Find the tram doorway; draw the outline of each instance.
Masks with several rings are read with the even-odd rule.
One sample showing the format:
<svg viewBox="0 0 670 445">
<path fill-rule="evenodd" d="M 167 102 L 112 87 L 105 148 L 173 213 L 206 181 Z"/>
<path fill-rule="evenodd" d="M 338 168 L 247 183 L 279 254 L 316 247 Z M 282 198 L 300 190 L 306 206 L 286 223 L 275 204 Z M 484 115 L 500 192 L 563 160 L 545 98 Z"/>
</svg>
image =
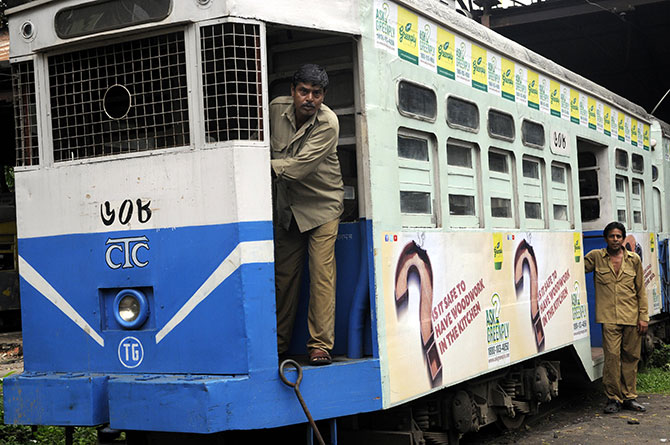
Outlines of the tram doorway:
<svg viewBox="0 0 670 445">
<path fill-rule="evenodd" d="M 577 137 L 577 145 L 579 180 L 579 190 L 583 238 L 583 248 L 584 254 L 593 249 L 604 247 L 604 242 L 601 232 L 605 225 L 611 221 L 610 177 L 607 146 L 583 139 Z M 595 322 L 595 290 L 593 280 L 593 274 L 586 274 L 586 283 L 588 300 L 592 353 L 594 363 L 602 362 L 604 358 L 602 351 L 602 333 L 600 325 Z"/>
<path fill-rule="evenodd" d="M 324 102 L 338 117 L 340 130 L 337 150 L 344 186 L 344 211 L 341 218 L 335 250 L 337 272 L 335 346 L 332 352 L 336 355 L 358 356 L 351 351 L 353 341 L 350 330 L 359 330 L 363 332 L 362 343 L 365 355 L 372 355 L 372 337 L 368 271 L 368 225 L 365 219 L 365 211 L 362 169 L 358 168 L 361 138 L 359 133 L 361 114 L 358 74 L 357 41 L 352 36 L 279 26 L 267 25 L 267 68 L 269 100 L 290 94 L 291 80 L 294 73 L 301 65 L 309 63 L 317 64 L 325 68 L 329 77 L 329 85 Z M 301 355 L 305 353 L 305 344 L 309 336 L 307 329 L 307 310 L 309 298 L 308 273 L 305 265 L 302 281 L 300 301 L 288 355 Z M 350 323 L 350 319 L 359 317 L 362 302 L 365 307 L 362 324 Z M 365 295 L 360 296 L 360 289 L 364 289 Z"/>
</svg>

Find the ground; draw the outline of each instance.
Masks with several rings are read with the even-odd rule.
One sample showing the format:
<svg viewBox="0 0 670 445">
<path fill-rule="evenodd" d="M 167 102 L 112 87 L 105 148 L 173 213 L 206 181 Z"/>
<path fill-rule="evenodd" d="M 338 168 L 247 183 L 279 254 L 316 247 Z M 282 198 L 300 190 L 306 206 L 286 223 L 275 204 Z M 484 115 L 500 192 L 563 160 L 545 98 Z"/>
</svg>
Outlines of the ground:
<svg viewBox="0 0 670 445">
<path fill-rule="evenodd" d="M 521 445 L 540 444 L 582 445 L 616 443 L 614 444 L 670 443 L 670 395 L 650 394 L 639 395 L 638 399 L 648 410 L 644 413 L 622 411 L 617 414 L 604 414 L 603 410 L 606 400 L 599 382 L 584 384 L 562 389 L 563 393 L 556 401 L 549 404 L 547 414 L 528 420 L 520 430 L 511 432 L 501 433 L 495 430 L 495 426 L 483 432 L 479 437 L 463 438 L 461 443 L 490 445 L 497 444 L 517 444 Z"/>
<path fill-rule="evenodd" d="M 0 377 L 4 377 L 11 373 L 19 373 L 23 371 L 23 345 L 21 332 L 10 332 L 8 333 L 0 333 Z"/>
</svg>

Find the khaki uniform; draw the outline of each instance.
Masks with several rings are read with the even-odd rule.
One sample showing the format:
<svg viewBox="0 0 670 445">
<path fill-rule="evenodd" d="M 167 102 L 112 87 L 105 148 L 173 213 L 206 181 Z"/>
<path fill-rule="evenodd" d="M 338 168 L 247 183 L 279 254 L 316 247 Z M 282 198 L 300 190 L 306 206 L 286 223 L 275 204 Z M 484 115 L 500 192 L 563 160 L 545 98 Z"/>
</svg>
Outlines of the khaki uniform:
<svg viewBox="0 0 670 445">
<path fill-rule="evenodd" d="M 605 359 L 603 371 L 603 383 L 607 397 L 621 403 L 625 400 L 631 400 L 637 398 L 636 387 L 637 368 L 641 352 L 641 337 L 637 330 L 638 321 L 649 321 L 648 308 L 641 260 L 637 254 L 624 249 L 624 254 L 619 273 L 615 273 L 606 248 L 591 250 L 585 257 L 585 269 L 587 273 L 593 271 L 596 295 L 596 322 L 603 324 L 603 348 Z"/>
<path fill-rule="evenodd" d="M 343 185 L 337 151 L 339 128 L 337 116 L 323 103 L 318 112 L 296 130 L 295 110 L 291 96 L 275 98 L 270 104 L 271 140 L 271 164 L 274 176 L 275 276 L 277 315 L 278 353 L 284 353 L 289 346 L 297 309 L 305 251 L 309 257 L 310 285 L 310 298 L 308 320 L 310 338 L 307 347 L 332 350 L 334 343 L 335 297 L 335 283 L 336 275 L 334 249 L 340 217 L 343 211 Z"/>
</svg>

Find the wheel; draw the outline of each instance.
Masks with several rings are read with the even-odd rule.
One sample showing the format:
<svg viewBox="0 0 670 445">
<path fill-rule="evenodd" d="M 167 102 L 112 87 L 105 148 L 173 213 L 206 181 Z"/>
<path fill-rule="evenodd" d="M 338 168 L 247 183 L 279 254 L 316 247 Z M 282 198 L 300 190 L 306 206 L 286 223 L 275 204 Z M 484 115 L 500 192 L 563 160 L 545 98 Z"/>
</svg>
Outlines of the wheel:
<svg viewBox="0 0 670 445">
<path fill-rule="evenodd" d="M 507 415 L 499 415 L 498 419 L 497 419 L 496 423 L 500 429 L 504 431 L 507 430 L 515 430 L 521 427 L 525 420 L 526 415 L 521 413 L 517 413 L 515 417 L 510 417 Z"/>
</svg>

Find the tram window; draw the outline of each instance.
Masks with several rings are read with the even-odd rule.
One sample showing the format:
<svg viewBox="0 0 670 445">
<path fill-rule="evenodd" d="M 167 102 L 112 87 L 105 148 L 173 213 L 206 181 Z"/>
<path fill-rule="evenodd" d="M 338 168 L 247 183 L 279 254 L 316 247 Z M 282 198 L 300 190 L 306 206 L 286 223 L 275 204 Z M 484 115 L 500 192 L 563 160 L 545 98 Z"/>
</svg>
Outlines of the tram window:
<svg viewBox="0 0 670 445">
<path fill-rule="evenodd" d="M 552 226 L 556 228 L 565 229 L 573 228 L 573 220 L 574 216 L 572 199 L 570 166 L 567 164 L 553 162 L 551 166 L 551 184 L 549 197 L 553 211 L 553 219 Z M 585 214 L 591 220 L 598 218 L 600 211 L 599 199 L 595 196 L 580 200 L 582 218 Z M 597 181 L 595 187 L 597 195 Z M 582 178 L 580 170 L 580 183 Z"/>
<path fill-rule="evenodd" d="M 617 168 L 623 169 L 627 169 L 628 167 L 628 155 L 624 150 L 620 149 L 616 149 L 615 154 L 615 163 Z"/>
<path fill-rule="evenodd" d="M 449 194 L 449 205 L 450 215 L 475 215 L 475 201 L 474 196 L 463 195 Z"/>
<path fill-rule="evenodd" d="M 625 224 L 626 222 L 626 211 L 622 209 L 618 209 L 617 212 L 617 221 L 622 223 Z"/>
<path fill-rule="evenodd" d="M 402 135 L 398 135 L 398 156 L 402 158 L 423 161 L 429 161 L 428 146 L 428 141 L 425 139 L 410 137 Z"/>
<path fill-rule="evenodd" d="M 402 213 L 423 214 L 431 214 L 431 193 L 410 191 L 400 191 L 400 197 L 401 211 Z"/>
<path fill-rule="evenodd" d="M 568 208 L 566 205 L 562 205 L 554 204 L 553 209 L 554 219 L 560 221 L 568 221 Z"/>
<path fill-rule="evenodd" d="M 632 180 L 632 194 L 635 195 L 640 195 L 641 193 L 641 186 L 639 182 L 634 180 L 633 182 Z"/>
<path fill-rule="evenodd" d="M 522 163 L 523 176 L 521 179 L 521 186 L 519 190 L 519 195 L 524 207 L 525 226 L 530 229 L 541 229 L 546 228 L 544 211 L 542 203 L 544 202 L 545 196 L 544 186 L 543 182 L 544 176 L 543 159 L 524 156 Z"/>
<path fill-rule="evenodd" d="M 580 170 L 579 174 L 580 190 L 580 196 L 591 196 L 598 195 L 599 191 L 597 171 L 595 170 Z"/>
<path fill-rule="evenodd" d="M 595 198 L 589 199 L 582 199 L 580 202 L 582 221 L 593 221 L 598 219 L 600 215 L 600 204 L 599 199 Z M 557 207 L 555 204 L 554 209 L 554 219 L 561 220 L 557 216 Z"/>
<path fill-rule="evenodd" d="M 437 113 L 437 99 L 434 91 L 428 88 L 412 83 L 405 81 L 400 81 L 398 85 L 398 106 L 399 110 L 402 114 L 421 119 L 433 121 L 436 117 Z"/>
<path fill-rule="evenodd" d="M 12 77 L 14 104 L 15 142 L 16 150 L 16 166 L 22 166 L 39 165 L 39 160 L 37 122 L 36 91 L 35 76 L 33 61 L 29 61 L 14 63 L 11 65 L 12 71 Z"/>
<path fill-rule="evenodd" d="M 439 202 L 438 191 L 435 187 L 436 182 L 435 165 L 430 162 L 438 157 L 430 151 L 437 149 L 432 135 L 405 128 L 400 128 L 397 137 L 398 169 L 398 186 L 400 202 L 400 216 L 403 227 L 436 227 L 438 223 L 438 209 L 433 208 L 435 203 Z"/>
<path fill-rule="evenodd" d="M 631 179 L 631 188 L 630 207 L 633 218 L 633 225 L 632 230 L 641 230 L 646 229 L 644 219 L 644 186 L 642 181 L 637 179 Z"/>
<path fill-rule="evenodd" d="M 542 148 L 545 144 L 545 138 L 544 129 L 542 125 L 538 123 L 532 122 L 527 120 L 523 120 L 522 125 L 522 142 L 526 145 L 538 148 Z"/>
<path fill-rule="evenodd" d="M 580 168 L 593 167 L 597 167 L 597 160 L 595 154 L 591 152 L 578 152 L 578 164 Z"/>
<path fill-rule="evenodd" d="M 48 72 L 51 97 L 50 107 L 53 142 L 53 159 L 57 162 L 169 148 L 190 146 L 189 83 L 187 76 L 186 46 L 184 32 L 179 31 L 127 41 L 115 41 L 105 46 L 81 49 L 48 57 Z"/>
<path fill-rule="evenodd" d="M 495 198 L 491 197 L 491 215 L 496 218 L 512 218 L 512 207 L 510 199 L 502 198 Z"/>
<path fill-rule="evenodd" d="M 472 160 L 471 153 L 472 149 L 458 145 L 447 145 L 447 161 L 448 165 L 455 166 L 463 167 L 472 168 Z"/>
<path fill-rule="evenodd" d="M 528 202 L 528 201 L 524 203 L 525 218 L 530 219 L 542 219 L 541 203 L 535 202 Z"/>
<path fill-rule="evenodd" d="M 565 169 L 561 167 L 554 166 L 552 165 L 551 169 L 552 181 L 555 182 L 565 184 Z"/>
<path fill-rule="evenodd" d="M 506 140 L 513 141 L 515 136 L 514 120 L 511 115 L 495 110 L 489 110 L 488 117 L 488 129 L 490 136 L 500 138 Z"/>
<path fill-rule="evenodd" d="M 526 179 L 527 178 L 539 179 L 539 162 L 533 161 L 527 159 L 523 159 L 522 163 L 523 175 Z"/>
<path fill-rule="evenodd" d="M 108 0 L 62 9 L 55 14 L 54 25 L 57 35 L 61 38 L 70 38 L 144 23 L 161 21 L 169 15 L 172 9 L 172 0 L 124 0 L 123 6 L 119 6 L 119 2 L 115 0 Z"/>
<path fill-rule="evenodd" d="M 458 128 L 464 128 L 468 130 L 478 130 L 479 126 L 479 113 L 476 104 L 451 96 L 447 98 L 447 122 L 450 126 Z"/>
<path fill-rule="evenodd" d="M 616 177 L 615 180 L 615 186 L 616 192 L 623 193 L 625 192 L 625 183 L 624 179 L 620 177 Z"/>
<path fill-rule="evenodd" d="M 658 173 L 658 169 L 656 166 L 652 166 L 652 181 L 656 181 L 657 180 L 659 175 Z"/>
<path fill-rule="evenodd" d="M 262 94 L 260 52 L 260 29 L 259 25 L 236 23 L 224 23 L 201 27 L 200 34 L 202 63 L 205 129 L 208 142 L 221 142 L 235 140 L 263 140 Z"/>
<path fill-rule="evenodd" d="M 501 173 L 508 173 L 509 169 L 506 155 L 496 152 L 491 151 L 489 154 L 489 170 Z"/>
<path fill-rule="evenodd" d="M 632 171 L 638 173 L 643 173 L 644 171 L 644 161 L 642 156 L 638 154 L 632 154 Z"/>
</svg>

